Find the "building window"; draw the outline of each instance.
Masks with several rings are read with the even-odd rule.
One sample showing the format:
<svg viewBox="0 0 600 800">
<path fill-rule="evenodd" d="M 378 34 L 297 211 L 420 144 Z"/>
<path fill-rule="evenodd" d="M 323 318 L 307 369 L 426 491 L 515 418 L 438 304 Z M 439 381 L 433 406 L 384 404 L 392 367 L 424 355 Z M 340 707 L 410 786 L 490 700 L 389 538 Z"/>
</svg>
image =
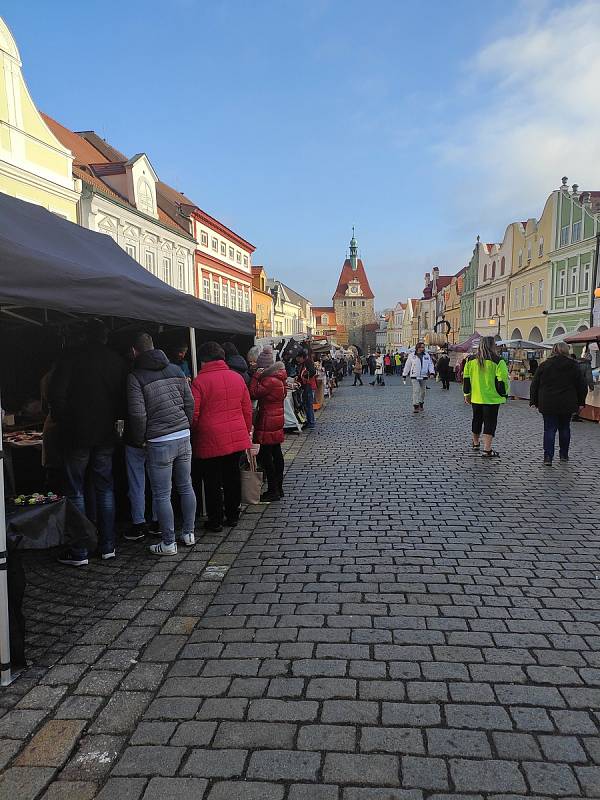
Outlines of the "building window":
<svg viewBox="0 0 600 800">
<path fill-rule="evenodd" d="M 590 288 L 590 265 L 589 263 L 583 266 L 583 284 L 582 291 L 588 292 Z"/>
<path fill-rule="evenodd" d="M 527 260 L 529 264 L 532 258 L 532 246 L 530 241 L 527 246 Z"/>
<path fill-rule="evenodd" d="M 572 268 L 571 275 L 571 283 L 570 294 L 574 294 L 578 292 L 578 269 L 576 266 Z"/>
<path fill-rule="evenodd" d="M 530 282 L 529 287 L 529 307 L 533 307 L 534 305 L 534 284 Z"/>
<path fill-rule="evenodd" d="M 178 286 L 181 290 L 185 290 L 185 265 L 184 261 L 177 261 L 178 273 Z"/>
<path fill-rule="evenodd" d="M 211 242 L 212 250 L 216 252 L 218 252 L 218 240 L 216 237 L 212 237 Z"/>
<path fill-rule="evenodd" d="M 172 280 L 171 268 L 172 264 L 171 259 L 167 257 L 163 257 L 162 263 L 163 269 L 163 274 L 162 278 L 166 283 L 170 284 Z"/>
<path fill-rule="evenodd" d="M 210 302 L 210 282 L 208 278 L 204 276 L 203 281 L 203 299 L 208 302 Z"/>
<path fill-rule="evenodd" d="M 561 247 L 565 246 L 569 244 L 569 226 L 562 226 L 560 234 L 560 245 Z"/>
<path fill-rule="evenodd" d="M 141 177 L 138 182 L 138 206 L 140 210 L 151 215 L 154 211 L 154 205 L 152 191 L 148 181 Z"/>
<path fill-rule="evenodd" d="M 243 260 L 244 266 L 247 267 L 249 266 L 249 259 L 247 255 L 244 255 Z"/>
<path fill-rule="evenodd" d="M 487 281 L 488 275 L 488 267 L 487 262 L 484 266 L 483 275 L 483 280 L 486 281 Z"/>
<path fill-rule="evenodd" d="M 242 263 L 242 255 L 240 251 L 238 251 L 240 250 L 236 251 L 236 259 L 237 263 Z"/>
<path fill-rule="evenodd" d="M 521 296 L 521 308 L 524 309 L 526 308 L 526 285 L 522 285 Z"/>
<path fill-rule="evenodd" d="M 155 270 L 155 256 L 153 252 L 149 250 L 145 250 L 145 265 L 148 270 L 149 271 L 154 274 Z"/>
<path fill-rule="evenodd" d="M 543 255 L 544 249 L 544 238 L 540 237 L 538 245 L 538 256 L 540 259 Z"/>
<path fill-rule="evenodd" d="M 581 231 L 582 221 L 573 222 L 572 235 L 571 241 L 574 242 L 581 240 Z"/>
<path fill-rule="evenodd" d="M 564 269 L 559 272 L 559 279 L 558 296 L 565 296 L 565 286 L 566 274 Z"/>
<path fill-rule="evenodd" d="M 500 274 L 502 277 L 505 273 L 505 257 L 502 257 L 500 267 Z"/>
<path fill-rule="evenodd" d="M 482 314 L 481 313 L 481 301 L 478 301 L 477 306 L 477 317 L 480 318 L 481 318 Z"/>
<path fill-rule="evenodd" d="M 490 318 L 492 315 L 492 310 L 493 306 L 492 302 L 492 298 L 490 296 L 489 301 L 488 309 L 489 307 L 489 313 L 488 311 Z"/>
<path fill-rule="evenodd" d="M 225 242 L 221 242 L 220 245 L 220 251 L 221 255 L 226 256 L 227 252 L 227 247 Z"/>
<path fill-rule="evenodd" d="M 250 308 L 250 302 L 249 291 L 245 289 L 244 294 L 244 311 L 249 312 Z"/>
<path fill-rule="evenodd" d="M 504 316 L 505 312 L 505 295 L 503 295 L 501 299 L 501 316 Z"/>
<path fill-rule="evenodd" d="M 125 249 L 128 255 L 134 259 L 137 260 L 137 248 L 135 244 L 131 244 L 127 243 L 125 246 Z"/>
<path fill-rule="evenodd" d="M 327 314 L 322 314 L 321 319 L 322 326 L 323 325 L 328 325 L 329 323 L 329 319 Z"/>
<path fill-rule="evenodd" d="M 545 280 L 541 279 L 538 284 L 538 306 L 543 306 L 544 302 L 544 281 Z"/>
<path fill-rule="evenodd" d="M 202 230 L 201 235 L 201 245 L 208 247 L 208 233 Z"/>
<path fill-rule="evenodd" d="M 523 251 L 524 250 L 520 249 L 518 255 L 518 266 L 521 267 L 522 267 L 523 263 Z"/>
<path fill-rule="evenodd" d="M 518 289 L 514 289 L 513 305 L 515 310 L 518 310 L 518 302 L 519 296 Z"/>
<path fill-rule="evenodd" d="M 220 284 L 219 280 L 213 277 L 212 287 L 212 291 L 213 303 L 220 306 Z"/>
<path fill-rule="evenodd" d="M 234 260 L 234 248 L 230 246 L 228 249 L 229 257 L 229 259 Z"/>
<path fill-rule="evenodd" d="M 355 307 L 356 307 L 356 301 L 352 301 L 352 306 Z"/>
<path fill-rule="evenodd" d="M 241 288 L 238 288 L 237 292 L 238 308 L 240 311 L 243 310 L 243 293 Z"/>
<path fill-rule="evenodd" d="M 495 299 L 495 313 L 498 314 L 499 312 L 499 306 L 500 298 L 497 296 Z"/>
<path fill-rule="evenodd" d="M 231 308 L 235 310 L 237 310 L 237 298 L 236 289 L 234 284 L 231 284 L 230 289 Z"/>
<path fill-rule="evenodd" d="M 227 282 L 223 282 L 222 289 L 222 303 L 225 307 L 229 307 L 230 302 L 229 297 L 229 285 Z"/>
<path fill-rule="evenodd" d="M 495 277 L 496 275 L 496 264 L 495 259 L 492 263 L 491 274 L 492 281 Z"/>
</svg>

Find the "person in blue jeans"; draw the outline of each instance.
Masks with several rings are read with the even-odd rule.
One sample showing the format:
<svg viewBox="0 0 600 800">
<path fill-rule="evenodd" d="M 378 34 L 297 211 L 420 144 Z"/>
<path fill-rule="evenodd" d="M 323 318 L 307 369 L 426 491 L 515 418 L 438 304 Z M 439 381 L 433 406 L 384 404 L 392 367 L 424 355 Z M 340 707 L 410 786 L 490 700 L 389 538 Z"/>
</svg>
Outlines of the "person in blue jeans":
<svg viewBox="0 0 600 800">
<path fill-rule="evenodd" d="M 569 462 L 570 424 L 572 414 L 583 409 L 588 389 L 585 379 L 576 362 L 569 357 L 569 346 L 565 343 L 554 344 L 551 356 L 545 361 L 541 363 L 535 373 L 530 390 L 530 405 L 537 407 L 544 419 L 544 465 L 552 466 L 555 450 L 555 440 L 557 431 L 559 436 L 559 457 L 561 462 Z"/>
<path fill-rule="evenodd" d="M 305 348 L 296 356 L 297 372 L 297 379 L 302 389 L 303 398 L 307 419 L 307 428 L 315 428 L 314 403 L 314 399 L 316 387 L 316 369 L 312 360 L 308 357 L 308 352 Z"/>
<path fill-rule="evenodd" d="M 132 523 L 130 528 L 124 535 L 124 539 L 128 541 L 137 541 L 144 538 L 149 529 L 146 519 L 146 460 L 147 452 L 145 447 L 135 447 L 130 444 L 125 444 L 125 456 L 128 486 L 128 494 Z M 158 516 L 156 504 L 153 496 L 152 501 L 152 532 L 156 533 L 158 529 Z"/>
<path fill-rule="evenodd" d="M 115 512 L 112 459 L 116 440 L 116 421 L 124 417 L 126 362 L 108 347 L 108 330 L 100 320 L 92 320 L 86 325 L 84 345 L 68 353 L 59 361 L 51 378 L 48 395 L 50 412 L 58 427 L 65 473 L 67 498 L 83 513 L 94 519 L 97 524 L 101 558 L 107 560 L 115 557 Z M 84 549 L 71 549 L 64 552 L 58 560 L 62 563 L 79 567 L 88 565 L 88 552 Z M 86 502 L 86 476 L 90 478 L 92 493 L 95 504 L 95 513 Z"/>
<path fill-rule="evenodd" d="M 194 411 L 194 402 L 188 381 L 179 366 L 171 364 L 163 350 L 155 349 L 151 336 L 146 333 L 139 333 L 134 342 L 135 365 L 127 380 L 129 436 L 133 446 L 145 447 L 147 468 L 163 542 L 149 546 L 149 551 L 156 555 L 176 555 L 177 547 L 171 494 L 173 485 L 180 497 L 183 520 L 180 541 L 187 546 L 195 545 L 195 532 L 196 498 L 192 484 L 191 473 L 192 452 L 190 438 L 190 428 Z"/>
</svg>

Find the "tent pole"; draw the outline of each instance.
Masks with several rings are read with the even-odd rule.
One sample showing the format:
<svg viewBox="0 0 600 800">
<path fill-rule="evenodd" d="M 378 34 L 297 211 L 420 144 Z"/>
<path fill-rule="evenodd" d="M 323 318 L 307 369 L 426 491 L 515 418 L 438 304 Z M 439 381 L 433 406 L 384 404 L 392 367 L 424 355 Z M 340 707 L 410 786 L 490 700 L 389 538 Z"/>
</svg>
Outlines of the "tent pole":
<svg viewBox="0 0 600 800">
<path fill-rule="evenodd" d="M 2 424 L 0 415 L 0 685 L 7 686 L 12 682 L 11 667 L 8 603 L 7 560 L 7 542 L 5 516 L 4 475 L 2 444 Z"/>
<path fill-rule="evenodd" d="M 192 374 L 195 379 L 198 372 L 197 361 L 196 344 L 195 329 L 191 327 L 189 328 L 190 348 L 190 355 L 192 367 Z"/>
</svg>

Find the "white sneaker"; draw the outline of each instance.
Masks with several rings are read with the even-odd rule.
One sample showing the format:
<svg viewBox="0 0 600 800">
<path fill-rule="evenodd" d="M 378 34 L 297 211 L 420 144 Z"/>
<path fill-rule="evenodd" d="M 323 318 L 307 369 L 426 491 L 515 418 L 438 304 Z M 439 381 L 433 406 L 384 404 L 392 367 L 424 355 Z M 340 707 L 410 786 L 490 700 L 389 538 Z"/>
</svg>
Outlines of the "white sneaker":
<svg viewBox="0 0 600 800">
<path fill-rule="evenodd" d="M 112 559 L 116 557 L 116 551 L 114 550 L 108 553 L 102 553 L 101 557 L 102 559 L 103 560 L 107 560 Z"/>
<path fill-rule="evenodd" d="M 182 544 L 189 547 L 195 545 L 195 536 L 193 532 L 188 533 L 182 533 L 179 539 Z"/>
<path fill-rule="evenodd" d="M 150 545 L 148 549 L 152 553 L 156 555 L 177 555 L 177 545 L 175 542 L 169 545 L 165 545 L 165 544 L 161 542 L 157 544 Z"/>
</svg>

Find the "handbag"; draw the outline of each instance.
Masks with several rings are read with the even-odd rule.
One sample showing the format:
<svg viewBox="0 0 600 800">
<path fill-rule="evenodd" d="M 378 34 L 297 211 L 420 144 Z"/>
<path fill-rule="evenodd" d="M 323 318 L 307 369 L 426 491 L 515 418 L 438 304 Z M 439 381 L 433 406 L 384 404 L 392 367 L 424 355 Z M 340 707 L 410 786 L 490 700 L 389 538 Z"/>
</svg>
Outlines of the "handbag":
<svg viewBox="0 0 600 800">
<path fill-rule="evenodd" d="M 241 469 L 240 473 L 241 489 L 241 500 L 242 504 L 249 505 L 259 504 L 262 491 L 263 479 L 263 473 L 257 469 L 256 458 L 251 450 L 247 450 L 246 455 L 248 463 L 248 468 Z"/>
</svg>

